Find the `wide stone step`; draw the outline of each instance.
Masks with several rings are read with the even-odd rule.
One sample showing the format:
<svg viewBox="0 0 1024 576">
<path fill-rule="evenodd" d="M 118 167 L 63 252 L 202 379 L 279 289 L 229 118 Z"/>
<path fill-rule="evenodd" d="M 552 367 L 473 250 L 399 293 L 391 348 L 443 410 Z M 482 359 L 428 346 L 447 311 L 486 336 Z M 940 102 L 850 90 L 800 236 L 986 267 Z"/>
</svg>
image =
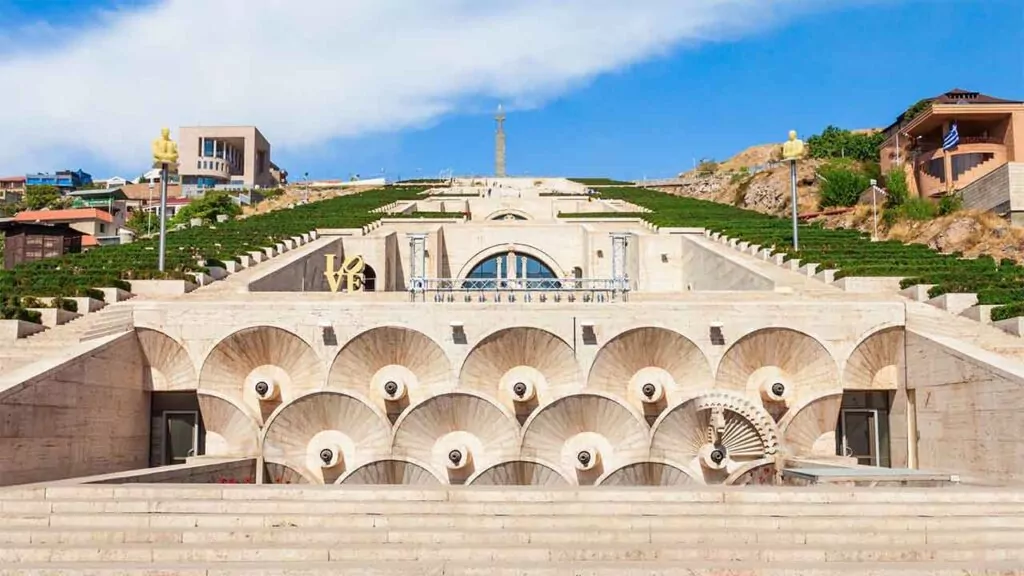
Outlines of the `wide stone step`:
<svg viewBox="0 0 1024 576">
<path fill-rule="evenodd" d="M 246 562 L 362 562 L 373 563 L 399 561 L 444 562 L 702 562 L 793 562 L 797 563 L 866 562 L 912 563 L 923 562 L 965 562 L 965 568 L 979 562 L 1021 562 L 1024 567 L 1024 547 L 1019 545 L 1003 546 L 965 546 L 925 545 L 898 547 L 889 545 L 875 546 L 823 546 L 745 545 L 684 547 L 623 544 L 573 545 L 558 546 L 541 543 L 534 545 L 508 545 L 410 546 L 399 544 L 351 544 L 340 546 L 314 544 L 281 546 L 261 545 L 132 544 L 102 545 L 13 545 L 0 548 L 0 564 L 20 562 L 133 562 L 185 563 Z"/>
<path fill-rule="evenodd" d="M 298 567 L 290 563 L 264 562 L 257 567 L 249 563 L 224 562 L 215 564 L 181 563 L 121 563 L 114 565 L 95 563 L 53 564 L 21 564 L 2 570 L 4 576 L 147 576 L 331 576 L 345 575 L 374 576 L 540 576 L 861 576 L 1010 576 L 1024 573 L 1017 564 L 1011 562 L 976 564 L 967 569 L 961 564 L 934 563 L 924 566 L 886 563 L 845 563 L 811 564 L 777 563 L 767 566 L 759 563 L 733 562 L 724 569 L 722 563 L 692 562 L 682 563 L 660 562 L 589 562 L 584 569 L 578 563 L 530 562 L 505 563 L 415 562 L 305 562 Z"/>
<path fill-rule="evenodd" d="M 317 529 L 286 528 L 266 529 L 148 529 L 136 530 L 87 528 L 71 529 L 0 529 L 0 545 L 62 545 L 161 544 L 228 545 L 247 544 L 255 546 L 385 544 L 424 545 L 523 545 L 534 544 L 557 545 L 633 544 L 704 546 L 734 546 L 740 544 L 764 544 L 794 546 L 909 546 L 932 545 L 967 546 L 1011 546 L 1020 544 L 1021 532 L 1018 528 L 961 530 L 940 529 L 915 531 L 892 529 L 882 525 L 872 530 L 842 532 L 805 530 L 800 528 L 759 530 L 718 528 L 709 530 L 696 527 L 682 529 L 653 527 L 648 530 L 618 529 L 602 527 L 585 530 L 544 529 L 530 530 L 499 527 L 454 529 L 417 527 L 413 528 Z"/>
<path fill-rule="evenodd" d="M 924 516 L 1024 515 L 1024 503 L 1012 502 L 918 503 L 833 503 L 823 504 L 785 502 L 781 503 L 709 502 L 606 502 L 599 505 L 585 502 L 522 502 L 512 503 L 490 502 L 352 502 L 177 500 L 166 501 L 125 500 L 112 502 L 94 501 L 48 501 L 35 504 L 3 504 L 2 515 L 7 516 L 17 510 L 32 514 L 165 514 L 169 513 L 203 515 L 230 514 L 285 515 L 290 514 L 313 515 L 361 514 L 382 515 L 413 514 L 539 516 L 585 514 L 670 516 L 683 515 L 705 516 L 709 515 L 813 517 L 917 515 Z"/>
<path fill-rule="evenodd" d="M 73 485 L 0 488 L 0 502 L 28 500 L 69 501 L 209 501 L 222 500 L 230 502 L 341 502 L 468 503 L 544 503 L 560 502 L 602 504 L 609 503 L 791 503 L 826 504 L 853 503 L 994 503 L 1001 502 L 1024 503 L 1024 490 L 1009 488 L 844 488 L 832 486 L 814 486 L 795 488 L 754 488 L 715 487 L 686 489 L 645 488 L 569 488 L 524 487 L 418 488 L 383 486 L 321 486 L 299 487 L 285 485 L 149 484 L 119 485 Z"/>
<path fill-rule="evenodd" d="M 526 517 L 483 515 L 291 515 L 260 515 L 118 514 L 0 515 L 0 526 L 15 528 L 89 528 L 119 530 L 134 530 L 172 528 L 237 529 L 282 528 L 343 529 L 381 527 L 398 529 L 421 528 L 443 529 L 447 528 L 470 529 L 474 528 L 593 530 L 711 529 L 796 530 L 835 532 L 843 530 L 954 530 L 1013 529 L 1024 530 L 1024 516 L 874 516 L 854 517 L 816 516 L 794 517 L 709 515 L 705 516 L 657 516 L 623 515 L 613 517 L 592 513 L 587 515 L 530 516 Z"/>
</svg>

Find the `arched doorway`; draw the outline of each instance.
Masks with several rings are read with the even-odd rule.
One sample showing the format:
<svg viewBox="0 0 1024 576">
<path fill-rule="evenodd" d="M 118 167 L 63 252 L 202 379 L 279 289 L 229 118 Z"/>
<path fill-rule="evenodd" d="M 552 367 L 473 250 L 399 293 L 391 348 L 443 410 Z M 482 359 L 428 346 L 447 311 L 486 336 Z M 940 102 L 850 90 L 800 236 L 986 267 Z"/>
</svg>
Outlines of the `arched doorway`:
<svg viewBox="0 0 1024 576">
<path fill-rule="evenodd" d="M 512 251 L 487 258 L 475 265 L 466 276 L 466 280 L 471 280 L 482 289 L 506 288 L 509 280 L 519 279 L 542 280 L 534 287 L 553 289 L 560 287 L 557 275 L 550 266 L 533 256 L 524 253 Z"/>
<path fill-rule="evenodd" d="M 362 285 L 363 285 L 363 291 L 372 292 L 376 291 L 376 282 L 377 276 L 375 271 L 370 265 L 365 265 L 363 272 L 364 277 Z"/>
</svg>

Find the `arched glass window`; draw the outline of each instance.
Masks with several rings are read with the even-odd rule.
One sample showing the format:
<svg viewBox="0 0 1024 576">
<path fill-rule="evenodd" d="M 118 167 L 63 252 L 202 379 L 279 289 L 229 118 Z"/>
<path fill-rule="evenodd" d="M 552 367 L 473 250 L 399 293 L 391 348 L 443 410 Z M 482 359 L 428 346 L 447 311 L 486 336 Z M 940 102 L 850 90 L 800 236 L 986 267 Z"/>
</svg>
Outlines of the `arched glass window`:
<svg viewBox="0 0 1024 576">
<path fill-rule="evenodd" d="M 509 279 L 509 253 L 502 253 L 483 260 L 474 267 L 467 276 L 467 279 L 478 280 L 490 280 L 494 282 L 480 283 L 474 283 L 474 287 L 478 286 L 482 289 L 492 289 L 498 286 L 503 288 L 508 287 L 505 281 Z M 517 252 L 513 252 L 515 264 L 515 279 L 553 279 L 552 283 L 544 283 L 530 287 L 554 289 L 560 286 L 555 273 L 548 265 L 532 256 Z"/>
<path fill-rule="evenodd" d="M 507 213 L 498 215 L 492 218 L 492 220 L 505 221 L 522 221 L 527 219 L 519 214 L 511 213 Z"/>
</svg>

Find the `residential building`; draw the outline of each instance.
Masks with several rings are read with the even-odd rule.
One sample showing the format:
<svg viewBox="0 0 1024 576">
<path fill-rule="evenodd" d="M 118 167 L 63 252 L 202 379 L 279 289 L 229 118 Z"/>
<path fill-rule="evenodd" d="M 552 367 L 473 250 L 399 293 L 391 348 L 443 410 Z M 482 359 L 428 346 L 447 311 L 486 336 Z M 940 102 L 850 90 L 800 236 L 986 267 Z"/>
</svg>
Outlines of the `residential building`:
<svg viewBox="0 0 1024 576">
<path fill-rule="evenodd" d="M 124 178 L 119 176 L 115 176 L 110 178 L 102 180 L 94 180 L 94 183 L 102 185 L 107 188 L 115 188 L 123 186 L 129 182 Z"/>
<path fill-rule="evenodd" d="M 53 186 L 65 190 L 73 190 L 93 183 L 92 178 L 90 174 L 80 170 L 73 171 L 69 170 L 64 170 L 53 173 L 44 173 L 30 174 L 26 176 L 26 185 L 30 186 L 39 185 L 44 185 Z"/>
<path fill-rule="evenodd" d="M 0 230 L 4 232 L 5 240 L 3 265 L 8 270 L 21 263 L 73 253 L 81 252 L 83 233 L 65 224 L 37 223 L 20 222 L 11 217 L 0 222 Z"/>
<path fill-rule="evenodd" d="M 973 91 L 955 89 L 922 102 L 924 107 L 915 113 L 905 112 L 885 130 L 887 137 L 881 147 L 881 167 L 884 172 L 901 165 L 907 171 L 909 183 L 914 194 L 925 197 L 938 197 L 967 187 L 1009 162 L 1024 162 L 1024 102 L 997 98 Z M 959 138 L 956 146 L 944 148 L 943 143 L 955 125 Z"/>
<path fill-rule="evenodd" d="M 22 200 L 26 184 L 26 176 L 9 176 L 7 177 L 0 177 L 0 200 L 4 203 L 14 203 Z"/>
<path fill-rule="evenodd" d="M 90 239 L 83 238 L 83 246 L 99 243 L 114 242 L 117 238 L 118 229 L 124 222 L 123 216 L 116 220 L 109 212 L 95 208 L 72 208 L 74 209 L 25 211 L 18 214 L 14 217 L 14 222 L 25 223 L 66 224 L 92 238 Z"/>
<path fill-rule="evenodd" d="M 219 185 L 243 186 L 248 188 L 263 187 L 274 187 L 278 185 L 281 171 L 271 162 L 271 145 L 255 126 L 219 127 L 183 127 L 179 129 L 179 174 L 187 196 L 197 190 L 213 188 Z"/>
</svg>

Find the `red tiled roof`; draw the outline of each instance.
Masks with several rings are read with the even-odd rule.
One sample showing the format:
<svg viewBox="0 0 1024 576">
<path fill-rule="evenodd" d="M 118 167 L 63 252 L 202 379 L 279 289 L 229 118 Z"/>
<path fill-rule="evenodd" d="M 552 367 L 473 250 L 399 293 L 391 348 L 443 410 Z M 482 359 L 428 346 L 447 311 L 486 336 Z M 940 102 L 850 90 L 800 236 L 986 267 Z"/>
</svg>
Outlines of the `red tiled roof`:
<svg viewBox="0 0 1024 576">
<path fill-rule="evenodd" d="M 26 176 L 7 176 L 5 177 L 0 177 L 0 182 L 11 183 L 9 182 L 22 183 L 26 182 Z"/>
<path fill-rule="evenodd" d="M 105 211 L 94 208 L 81 208 L 79 209 L 26 211 L 19 213 L 15 216 L 15 221 L 20 222 L 33 222 L 37 221 L 52 222 L 69 221 L 92 220 L 99 220 L 106 223 L 113 223 L 113 217 Z"/>
<path fill-rule="evenodd" d="M 82 247 L 95 247 L 100 245 L 98 241 L 95 236 L 89 235 L 83 235 L 81 238 L 81 243 Z"/>
</svg>

